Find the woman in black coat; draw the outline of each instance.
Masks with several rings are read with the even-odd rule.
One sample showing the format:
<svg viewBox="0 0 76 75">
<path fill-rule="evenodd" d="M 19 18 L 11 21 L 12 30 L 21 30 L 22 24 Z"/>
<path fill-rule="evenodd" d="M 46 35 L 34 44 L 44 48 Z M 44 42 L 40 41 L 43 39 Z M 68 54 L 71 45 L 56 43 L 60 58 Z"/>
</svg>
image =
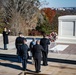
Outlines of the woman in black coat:
<svg viewBox="0 0 76 75">
<path fill-rule="evenodd" d="M 4 46 L 4 50 L 7 50 L 7 44 L 9 43 L 8 40 L 8 36 L 10 32 L 10 29 L 8 32 L 6 28 L 4 28 L 3 35 L 3 40 Z"/>
</svg>

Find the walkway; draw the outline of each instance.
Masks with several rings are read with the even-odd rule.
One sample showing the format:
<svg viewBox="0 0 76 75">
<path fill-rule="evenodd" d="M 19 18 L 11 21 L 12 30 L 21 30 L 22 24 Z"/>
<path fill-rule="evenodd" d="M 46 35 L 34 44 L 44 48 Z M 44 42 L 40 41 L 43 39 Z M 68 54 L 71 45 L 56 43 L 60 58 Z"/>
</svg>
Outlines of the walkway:
<svg viewBox="0 0 76 75">
<path fill-rule="evenodd" d="M 68 47 L 63 51 L 58 52 L 60 53 L 56 53 L 49 51 L 48 59 L 48 63 L 49 65 L 47 66 L 43 66 L 41 63 L 41 72 L 38 74 L 35 73 L 35 69 L 33 63 L 32 65 L 30 58 L 28 61 L 27 67 L 27 71 L 22 71 L 22 64 L 17 62 L 16 50 L 14 45 L 14 41 L 16 37 L 9 37 L 10 43 L 8 46 L 8 50 L 3 50 L 2 37 L 1 35 L 0 38 L 0 75 L 76 75 L 76 54 L 75 56 L 76 52 L 76 45 L 74 44 L 75 45 L 71 44 L 67 44 L 70 46 Z"/>
</svg>

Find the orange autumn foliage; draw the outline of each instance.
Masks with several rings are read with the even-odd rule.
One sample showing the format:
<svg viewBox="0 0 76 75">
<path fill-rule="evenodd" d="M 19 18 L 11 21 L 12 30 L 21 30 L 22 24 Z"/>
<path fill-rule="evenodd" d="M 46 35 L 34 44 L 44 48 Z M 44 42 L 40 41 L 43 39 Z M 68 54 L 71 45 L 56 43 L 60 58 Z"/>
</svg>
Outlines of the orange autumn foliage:
<svg viewBox="0 0 76 75">
<path fill-rule="evenodd" d="M 50 23 L 52 22 L 55 15 L 56 15 L 56 11 L 54 9 L 48 8 L 44 8 L 40 10 L 42 11 L 40 12 L 44 12 Z"/>
</svg>

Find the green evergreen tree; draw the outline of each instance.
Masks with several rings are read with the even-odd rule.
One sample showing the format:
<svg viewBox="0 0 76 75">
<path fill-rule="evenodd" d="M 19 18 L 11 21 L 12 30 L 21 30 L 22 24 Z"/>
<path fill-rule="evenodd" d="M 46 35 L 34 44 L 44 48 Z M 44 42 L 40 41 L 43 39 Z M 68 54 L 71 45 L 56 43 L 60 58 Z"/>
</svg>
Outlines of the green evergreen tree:
<svg viewBox="0 0 76 75">
<path fill-rule="evenodd" d="M 48 34 L 50 33 L 50 28 L 51 30 L 50 25 L 50 24 L 46 16 L 44 14 L 43 16 L 43 20 L 40 19 L 42 18 L 38 18 L 38 21 L 36 29 L 37 30 L 40 32 Z"/>
</svg>

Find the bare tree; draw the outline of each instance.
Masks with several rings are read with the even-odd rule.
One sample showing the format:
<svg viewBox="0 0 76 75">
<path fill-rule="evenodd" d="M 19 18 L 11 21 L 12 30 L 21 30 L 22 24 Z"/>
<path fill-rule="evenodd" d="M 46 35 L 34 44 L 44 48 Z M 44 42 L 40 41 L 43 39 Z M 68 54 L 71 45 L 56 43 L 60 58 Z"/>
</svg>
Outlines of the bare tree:
<svg viewBox="0 0 76 75">
<path fill-rule="evenodd" d="M 37 15 L 39 10 L 38 8 L 40 4 L 39 0 L 2 0 L 3 6 L 5 10 L 4 13 L 5 18 L 3 19 L 5 19 L 5 23 L 9 25 L 10 26 L 12 30 L 14 35 L 15 35 L 19 34 L 17 33 L 21 31 L 22 32 L 26 35 L 28 35 L 28 29 L 31 28 L 31 24 L 37 20 L 33 19 L 38 16 Z"/>
</svg>

